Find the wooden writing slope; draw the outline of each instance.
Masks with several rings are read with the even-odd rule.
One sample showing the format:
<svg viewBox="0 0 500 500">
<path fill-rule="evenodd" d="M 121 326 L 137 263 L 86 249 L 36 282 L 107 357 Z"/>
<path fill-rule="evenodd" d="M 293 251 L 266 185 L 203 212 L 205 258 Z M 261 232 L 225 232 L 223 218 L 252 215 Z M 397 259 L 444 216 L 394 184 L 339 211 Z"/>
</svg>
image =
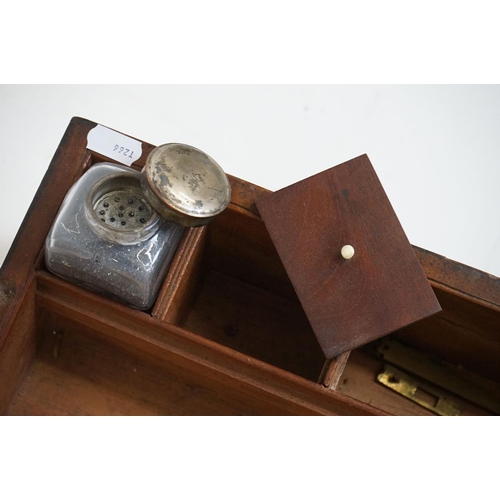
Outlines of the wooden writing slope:
<svg viewBox="0 0 500 500">
<path fill-rule="evenodd" d="M 499 414 L 500 388 L 500 280 L 416 247 L 412 247 L 443 311 L 327 361 L 254 202 L 269 192 L 231 176 L 232 196 L 230 206 L 208 226 L 187 230 L 151 311 L 136 311 L 67 282 L 47 272 L 43 262 L 43 243 L 67 190 L 94 163 L 109 159 L 87 149 L 87 134 L 97 124 L 80 118 L 72 119 L 0 272 L 0 414 L 17 415 L 368 415 Z M 142 142 L 142 156 L 131 166 L 139 171 L 153 146 Z"/>
</svg>

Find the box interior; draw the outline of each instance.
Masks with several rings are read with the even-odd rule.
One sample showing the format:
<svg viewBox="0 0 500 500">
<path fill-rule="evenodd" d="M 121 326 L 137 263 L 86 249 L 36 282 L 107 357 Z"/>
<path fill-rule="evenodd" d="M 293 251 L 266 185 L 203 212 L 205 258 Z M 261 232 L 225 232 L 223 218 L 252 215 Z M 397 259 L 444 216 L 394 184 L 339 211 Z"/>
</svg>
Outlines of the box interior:
<svg viewBox="0 0 500 500">
<path fill-rule="evenodd" d="M 208 414 L 288 414 L 283 408 L 214 379 L 201 377 L 189 364 L 170 363 L 154 352 L 137 350 L 119 330 L 108 332 L 105 304 L 109 305 L 110 316 L 126 316 L 138 324 L 152 317 L 208 342 L 206 346 L 217 345 L 257 360 L 318 385 L 325 358 L 261 219 L 249 210 L 231 203 L 226 210 L 205 228 L 192 230 L 192 248 L 181 247 L 153 309 L 145 312 L 129 311 L 76 286 L 64 284 L 46 271 L 41 252 L 35 267 L 35 277 L 20 307 L 10 340 L 19 344 L 13 348 L 24 355 L 25 377 L 12 394 L 4 393 L 2 404 L 11 415 L 76 414 L 80 415 L 135 414 L 145 415 Z M 452 365 L 455 369 L 450 376 L 471 381 L 493 397 L 500 399 L 500 312 L 496 307 L 435 285 L 434 290 L 443 309 L 441 313 L 394 332 L 389 337 L 436 363 Z M 351 352 L 336 391 L 390 413 L 405 415 L 430 415 L 434 413 L 379 383 L 376 376 L 384 369 L 384 361 L 373 343 Z M 460 403 L 462 415 L 487 415 L 495 413 L 481 405 L 453 394 L 446 394 Z M 436 404 L 436 396 L 423 390 L 420 395 L 431 404 Z M 172 335 L 167 328 L 157 335 Z M 71 307 L 63 305 L 67 297 Z"/>
<path fill-rule="evenodd" d="M 226 346 L 313 381 L 317 381 L 324 363 L 325 358 L 285 272 L 260 220 L 231 207 L 207 227 L 207 237 L 199 244 L 203 246 L 201 259 L 202 263 L 197 274 L 189 277 L 195 282 L 193 295 L 187 300 L 184 315 L 176 321 L 178 326 Z"/>
</svg>

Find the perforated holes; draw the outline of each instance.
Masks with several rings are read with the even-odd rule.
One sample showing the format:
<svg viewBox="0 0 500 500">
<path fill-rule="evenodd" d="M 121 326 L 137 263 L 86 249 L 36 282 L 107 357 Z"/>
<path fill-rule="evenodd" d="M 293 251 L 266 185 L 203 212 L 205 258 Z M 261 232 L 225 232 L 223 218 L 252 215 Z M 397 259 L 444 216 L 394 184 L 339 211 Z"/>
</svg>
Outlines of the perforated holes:
<svg viewBox="0 0 500 500">
<path fill-rule="evenodd" d="M 125 190 L 117 190 L 105 194 L 95 203 L 94 210 L 100 220 L 109 227 L 118 230 L 137 230 L 144 226 L 151 219 L 153 212 L 142 197 L 142 193 Z"/>
</svg>

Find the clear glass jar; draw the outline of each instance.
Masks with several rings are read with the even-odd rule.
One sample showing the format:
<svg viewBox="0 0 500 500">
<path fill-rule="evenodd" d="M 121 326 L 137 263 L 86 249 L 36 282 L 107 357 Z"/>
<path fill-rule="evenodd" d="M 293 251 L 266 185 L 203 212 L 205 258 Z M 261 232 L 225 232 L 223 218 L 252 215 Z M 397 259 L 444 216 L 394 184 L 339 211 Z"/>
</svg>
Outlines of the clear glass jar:
<svg viewBox="0 0 500 500">
<path fill-rule="evenodd" d="M 65 198 L 46 241 L 45 250 L 45 260 L 47 268 L 58 276 L 138 309 L 145 310 L 152 306 L 184 231 L 184 227 L 175 222 L 167 220 L 158 215 L 147 201 L 140 185 L 140 174 L 132 169 L 116 164 L 104 162 L 93 165 L 69 191 Z"/>
</svg>

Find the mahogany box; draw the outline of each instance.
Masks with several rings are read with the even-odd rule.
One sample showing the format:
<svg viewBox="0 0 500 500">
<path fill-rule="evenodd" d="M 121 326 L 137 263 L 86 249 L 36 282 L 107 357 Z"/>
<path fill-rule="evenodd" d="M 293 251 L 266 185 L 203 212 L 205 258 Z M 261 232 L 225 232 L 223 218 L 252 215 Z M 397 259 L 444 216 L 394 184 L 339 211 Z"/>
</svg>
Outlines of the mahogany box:
<svg viewBox="0 0 500 500">
<path fill-rule="evenodd" d="M 406 318 L 405 302 L 391 296 L 390 283 L 384 288 L 384 301 L 365 300 L 370 317 L 377 317 L 375 331 L 370 325 L 360 339 L 340 345 L 320 337 L 316 327 L 323 309 L 306 305 L 294 278 L 266 218 L 268 191 L 228 174 L 233 195 L 227 209 L 206 226 L 186 230 L 152 309 L 138 311 L 52 275 L 44 266 L 44 241 L 67 191 L 91 165 L 111 159 L 87 148 L 87 134 L 98 124 L 81 118 L 72 118 L 0 272 L 0 414 L 9 415 L 487 415 L 500 413 L 500 279 L 417 247 L 408 247 L 412 270 L 423 275 L 412 281 L 405 278 L 395 288 L 416 288 L 410 310 L 419 312 Z M 153 146 L 142 141 L 142 155 L 131 166 L 140 171 Z M 364 248 L 365 232 L 354 232 L 348 236 L 358 242 L 358 248 Z M 345 326 L 349 332 L 360 318 L 355 310 Z M 374 280 L 368 299 L 376 297 L 379 282 Z M 399 251 L 393 267 L 397 269 L 402 257 Z M 389 321 L 389 314 L 397 318 L 396 322 Z M 321 240 L 308 242 L 321 246 Z"/>
</svg>

